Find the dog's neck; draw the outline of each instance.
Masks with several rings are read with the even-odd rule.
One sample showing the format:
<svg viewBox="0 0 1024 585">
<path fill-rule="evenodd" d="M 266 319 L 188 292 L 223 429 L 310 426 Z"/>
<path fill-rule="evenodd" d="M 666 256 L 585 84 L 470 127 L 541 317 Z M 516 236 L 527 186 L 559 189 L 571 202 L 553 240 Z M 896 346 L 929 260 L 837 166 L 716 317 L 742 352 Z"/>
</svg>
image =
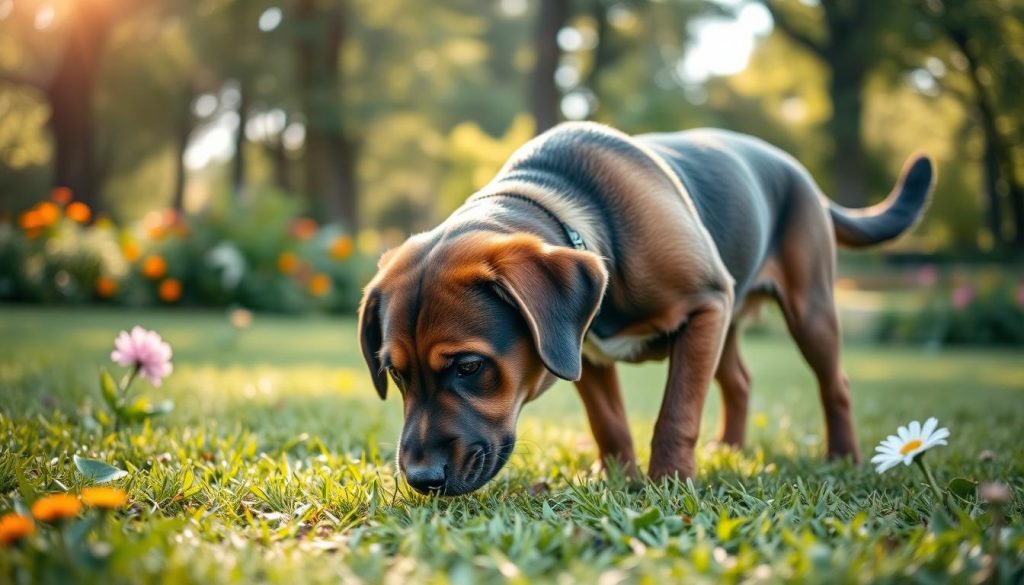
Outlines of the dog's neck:
<svg viewBox="0 0 1024 585">
<path fill-rule="evenodd" d="M 478 198 L 477 201 L 498 197 L 505 197 L 517 199 L 535 207 L 552 220 L 554 224 L 558 225 L 564 233 L 568 244 L 575 249 L 580 250 L 587 250 L 586 245 L 580 233 L 565 223 L 557 216 L 543 205 L 534 199 L 512 192 L 500 192 Z"/>
<path fill-rule="evenodd" d="M 604 257 L 607 249 L 596 213 L 589 209 L 581 198 L 565 196 L 552 188 L 532 182 L 513 179 L 503 179 L 499 178 L 486 186 L 467 200 L 466 205 L 492 202 L 500 205 L 503 201 L 522 201 L 539 215 L 549 215 L 549 223 L 556 225 L 560 238 L 553 243 L 590 251 Z"/>
</svg>

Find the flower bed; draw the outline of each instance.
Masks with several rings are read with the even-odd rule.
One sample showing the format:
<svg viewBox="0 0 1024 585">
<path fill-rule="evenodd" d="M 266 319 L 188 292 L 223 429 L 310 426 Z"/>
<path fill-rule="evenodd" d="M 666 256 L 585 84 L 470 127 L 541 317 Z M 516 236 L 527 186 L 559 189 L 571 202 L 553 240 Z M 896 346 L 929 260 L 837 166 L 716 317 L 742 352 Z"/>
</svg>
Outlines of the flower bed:
<svg viewBox="0 0 1024 585">
<path fill-rule="evenodd" d="M 373 263 L 369 258 L 379 254 L 380 238 L 373 232 L 365 232 L 356 238 L 336 225 L 324 225 L 300 216 L 295 202 L 279 197 L 262 197 L 248 205 L 216 209 L 193 217 L 173 210 L 153 211 L 134 224 L 118 225 L 105 217 L 95 218 L 86 204 L 72 199 L 68 190 L 56 189 L 51 198 L 21 213 L 14 221 L 0 222 L 0 300 L 54 303 L 100 303 L 135 306 L 164 305 L 240 306 L 257 310 L 283 312 L 322 310 L 351 313 L 357 305 L 362 284 L 372 275 Z"/>
<path fill-rule="evenodd" d="M 922 284 L 928 287 L 923 306 L 913 311 L 890 309 L 881 314 L 874 328 L 874 340 L 881 342 L 898 342 L 922 344 L 935 347 L 950 345 L 998 345 L 1015 346 L 1024 345 L 1024 282 L 999 270 L 968 276 L 957 271 L 946 279 L 940 279 L 934 267 L 921 268 Z"/>
</svg>

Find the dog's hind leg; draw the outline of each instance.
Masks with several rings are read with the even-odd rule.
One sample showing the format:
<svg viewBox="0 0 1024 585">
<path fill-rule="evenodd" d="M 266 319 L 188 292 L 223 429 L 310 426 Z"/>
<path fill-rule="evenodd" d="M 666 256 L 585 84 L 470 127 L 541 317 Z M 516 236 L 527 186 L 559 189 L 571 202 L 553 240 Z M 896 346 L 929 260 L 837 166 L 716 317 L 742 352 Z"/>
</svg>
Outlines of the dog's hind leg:
<svg viewBox="0 0 1024 585">
<path fill-rule="evenodd" d="M 737 447 L 744 446 L 751 378 L 739 352 L 739 336 L 738 325 L 734 322 L 729 329 L 715 376 L 721 391 L 722 404 L 721 408 L 722 412 L 719 433 L 719 442 Z"/>
<path fill-rule="evenodd" d="M 622 399 L 618 375 L 614 364 L 595 364 L 584 358 L 582 365 L 582 375 L 575 385 L 584 405 L 592 432 L 598 445 L 602 461 L 606 467 L 611 463 L 621 465 L 624 471 L 631 476 L 636 475 L 637 469 L 633 443 Z"/>
<path fill-rule="evenodd" d="M 817 378 L 827 431 L 827 450 L 829 458 L 850 457 L 855 461 L 860 461 L 852 419 L 851 399 L 848 381 L 840 366 L 841 339 L 833 291 L 835 255 L 832 229 L 823 209 L 816 200 L 804 199 L 809 204 L 796 206 L 790 225 L 800 227 L 789 231 L 782 241 L 778 300 L 788 327 L 802 354 Z"/>
</svg>

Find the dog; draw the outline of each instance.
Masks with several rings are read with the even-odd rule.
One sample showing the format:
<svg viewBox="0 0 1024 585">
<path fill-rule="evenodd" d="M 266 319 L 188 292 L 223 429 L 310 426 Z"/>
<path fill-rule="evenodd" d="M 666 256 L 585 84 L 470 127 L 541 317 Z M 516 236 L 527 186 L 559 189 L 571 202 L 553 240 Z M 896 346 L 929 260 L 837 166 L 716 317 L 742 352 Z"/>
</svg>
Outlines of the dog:
<svg viewBox="0 0 1024 585">
<path fill-rule="evenodd" d="M 840 333 L 833 296 L 837 244 L 858 249 L 891 240 L 911 228 L 926 208 L 933 186 L 933 165 L 927 156 L 911 157 L 887 200 L 866 209 L 848 210 L 828 201 L 805 169 L 791 156 L 759 139 L 729 131 L 708 129 L 631 136 L 596 123 L 563 123 L 517 149 L 495 178 L 434 229 L 414 236 L 381 257 L 377 273 L 365 290 L 358 317 L 361 349 L 380 398 L 386 398 L 389 377 L 403 397 L 404 421 L 396 458 L 407 483 L 418 492 L 454 495 L 472 492 L 494 477 L 513 452 L 517 419 L 524 404 L 537 398 L 559 378 L 575 382 L 603 463 L 615 461 L 633 475 L 638 471 L 615 363 L 669 359 L 669 373 L 653 435 L 648 473 L 651 478 L 692 478 L 703 406 L 712 378 L 720 385 L 723 407 L 720 441 L 740 447 L 744 441 L 751 379 L 739 352 L 738 324 L 747 309 L 765 298 L 777 301 L 792 336 L 817 378 L 827 431 L 827 456 L 860 459 L 851 417 L 850 389 L 840 366 Z"/>
</svg>

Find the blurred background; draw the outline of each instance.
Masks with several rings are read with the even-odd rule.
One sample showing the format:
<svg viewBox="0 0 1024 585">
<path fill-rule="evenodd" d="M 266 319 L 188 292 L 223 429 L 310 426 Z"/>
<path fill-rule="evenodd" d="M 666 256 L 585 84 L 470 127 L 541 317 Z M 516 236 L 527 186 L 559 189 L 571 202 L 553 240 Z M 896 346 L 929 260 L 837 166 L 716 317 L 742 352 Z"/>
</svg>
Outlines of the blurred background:
<svg viewBox="0 0 1024 585">
<path fill-rule="evenodd" d="M 631 133 L 717 126 L 755 134 L 796 155 L 834 200 L 858 208 L 885 197 L 907 155 L 923 149 L 936 159 L 940 176 L 931 208 L 918 229 L 884 251 L 842 257 L 839 298 L 851 335 L 925 343 L 1024 344 L 1024 3 L 1012 0 L 484 0 L 0 0 L 0 301 L 125 306 L 227 307 L 287 313 L 328 311 L 351 315 L 381 251 L 437 223 L 491 177 L 515 147 L 562 120 L 597 120 Z"/>
</svg>

